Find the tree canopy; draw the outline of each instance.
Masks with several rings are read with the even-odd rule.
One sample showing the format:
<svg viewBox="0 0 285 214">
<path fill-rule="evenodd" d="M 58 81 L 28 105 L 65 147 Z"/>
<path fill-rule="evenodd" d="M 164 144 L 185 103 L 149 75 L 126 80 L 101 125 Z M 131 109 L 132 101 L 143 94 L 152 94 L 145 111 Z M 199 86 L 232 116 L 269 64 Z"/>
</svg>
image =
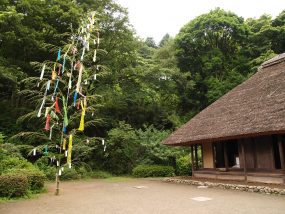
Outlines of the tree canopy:
<svg viewBox="0 0 285 214">
<path fill-rule="evenodd" d="M 129 22 L 127 11 L 113 0 L 79 0 L 75 1 L 65 0 L 24 0 L 20 1 L 3 0 L 0 5 L 0 91 L 1 95 L 0 108 L 0 134 L 4 142 L 10 142 L 18 146 L 23 156 L 33 161 L 28 151 L 36 145 L 43 145 L 46 139 L 40 134 L 24 136 L 23 132 L 43 133 L 43 121 L 37 121 L 35 107 L 39 105 L 39 96 L 35 89 L 40 70 L 37 64 L 47 60 L 53 60 L 58 47 L 66 45 L 66 41 L 80 24 L 81 17 L 90 10 L 95 10 L 99 21 L 102 39 L 98 56 L 98 62 L 103 68 L 91 90 L 97 97 L 93 107 L 96 120 L 90 124 L 83 134 L 75 139 L 75 161 L 79 164 L 86 164 L 93 168 L 104 169 L 117 173 L 129 173 L 134 166 L 141 163 L 162 164 L 173 164 L 173 159 L 185 156 L 187 150 L 174 150 L 162 146 L 158 143 L 171 132 L 190 119 L 196 114 L 257 71 L 258 66 L 264 61 L 279 53 L 285 52 L 285 10 L 275 18 L 265 14 L 258 18 L 245 19 L 231 12 L 218 8 L 197 17 L 186 24 L 174 38 L 167 33 L 157 45 L 152 37 L 142 39 L 137 37 Z M 104 153 L 102 146 L 88 140 L 98 136 L 106 138 L 107 149 Z M 86 71 L 93 71 L 97 68 L 90 63 L 85 63 Z"/>
</svg>

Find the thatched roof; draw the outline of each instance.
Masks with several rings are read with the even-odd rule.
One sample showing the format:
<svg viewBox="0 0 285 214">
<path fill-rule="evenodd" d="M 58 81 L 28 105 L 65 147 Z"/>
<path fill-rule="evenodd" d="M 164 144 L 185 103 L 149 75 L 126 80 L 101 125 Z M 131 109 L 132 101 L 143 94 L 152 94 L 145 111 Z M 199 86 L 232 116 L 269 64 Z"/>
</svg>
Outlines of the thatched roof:
<svg viewBox="0 0 285 214">
<path fill-rule="evenodd" d="M 162 142 L 163 144 L 172 145 L 184 145 L 207 142 L 212 142 L 237 138 L 258 136 L 268 134 L 285 133 L 285 52 L 262 64 L 257 73 L 247 80 L 230 91 L 198 114 Z"/>
</svg>

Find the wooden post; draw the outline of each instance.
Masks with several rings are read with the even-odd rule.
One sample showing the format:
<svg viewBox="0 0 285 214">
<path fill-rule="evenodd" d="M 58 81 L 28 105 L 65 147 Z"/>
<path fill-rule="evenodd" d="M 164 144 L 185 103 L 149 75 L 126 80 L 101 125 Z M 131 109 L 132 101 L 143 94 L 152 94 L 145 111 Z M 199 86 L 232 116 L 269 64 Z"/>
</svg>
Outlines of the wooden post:
<svg viewBox="0 0 285 214">
<path fill-rule="evenodd" d="M 201 158 L 202 164 L 202 168 L 204 168 L 204 153 L 203 146 L 201 143 L 200 147 L 201 151 Z"/>
<path fill-rule="evenodd" d="M 283 183 L 285 183 L 285 163 L 284 150 L 282 142 L 281 136 L 278 136 L 278 145 L 280 158 L 281 166 L 283 177 Z"/>
<path fill-rule="evenodd" d="M 228 160 L 227 147 L 226 142 L 223 142 L 223 148 L 224 154 L 225 168 L 227 172 L 229 167 Z"/>
<path fill-rule="evenodd" d="M 195 150 L 195 170 L 198 170 L 198 166 L 199 168 L 198 163 L 198 158 L 197 145 L 194 146 Z"/>
<path fill-rule="evenodd" d="M 193 145 L 191 145 L 191 161 L 192 165 L 191 163 L 192 171 L 192 177 L 194 177 L 194 156 L 193 158 L 194 153 L 193 149 Z"/>
<path fill-rule="evenodd" d="M 59 175 L 57 171 L 56 176 L 56 188 L 55 195 L 59 195 Z"/>
<path fill-rule="evenodd" d="M 213 166 L 215 170 L 216 168 L 216 154 L 215 147 L 215 143 L 212 143 L 212 147 L 213 159 Z"/>
<path fill-rule="evenodd" d="M 245 182 L 247 182 L 247 176 L 246 161 L 245 149 L 244 146 L 245 148 L 244 143 L 245 142 L 243 138 L 241 141 L 242 156 L 244 165 L 244 172 Z"/>
<path fill-rule="evenodd" d="M 257 168 L 257 156 L 256 149 L 257 151 L 255 140 L 254 138 L 251 138 L 251 142 L 253 146 L 253 151 L 254 165 L 254 170 L 258 169 Z"/>
</svg>

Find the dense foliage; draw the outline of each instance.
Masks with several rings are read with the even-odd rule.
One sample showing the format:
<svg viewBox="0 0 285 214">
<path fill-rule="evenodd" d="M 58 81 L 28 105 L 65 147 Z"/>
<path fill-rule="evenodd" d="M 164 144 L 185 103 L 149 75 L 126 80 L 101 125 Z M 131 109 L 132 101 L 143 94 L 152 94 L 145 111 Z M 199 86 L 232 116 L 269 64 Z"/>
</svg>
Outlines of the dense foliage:
<svg viewBox="0 0 285 214">
<path fill-rule="evenodd" d="M 95 105 L 95 118 L 87 127 L 82 135 L 75 137 L 74 142 L 73 168 L 63 173 L 63 179 L 82 178 L 87 174 L 100 177 L 100 169 L 116 174 L 130 174 L 133 168 L 140 164 L 173 166 L 177 174 L 190 174 L 191 165 L 187 148 L 170 148 L 160 144 L 170 133 L 221 96 L 254 73 L 262 62 L 277 54 L 285 52 L 285 10 L 274 19 L 267 15 L 246 20 L 233 13 L 217 8 L 192 20 L 183 27 L 175 39 L 166 34 L 157 46 L 151 37 L 144 40 L 137 38 L 129 22 L 126 10 L 112 0 L 79 0 L 75 1 L 65 0 L 24 0 L 20 1 L 4 0 L 0 6 L 0 92 L 1 96 L 0 107 L 0 145 L 9 155 L 4 157 L 0 152 L 2 172 L 3 166 L 16 167 L 13 163 L 17 162 L 21 167 L 27 163 L 22 161 L 26 159 L 41 169 L 49 179 L 53 179 L 55 172 L 51 161 L 38 152 L 34 157 L 31 152 L 35 146 L 41 150 L 49 140 L 43 130 L 45 121 L 36 118 L 36 111 L 40 104 L 38 93 L 34 93 L 40 70 L 36 62 L 41 63 L 45 60 L 54 60 L 56 53 L 56 49 L 64 45 L 67 38 L 73 30 L 77 28 L 80 18 L 89 10 L 95 10 L 99 18 L 102 38 L 102 50 L 98 59 L 105 71 L 98 78 L 92 92 L 98 96 Z M 107 143 L 106 152 L 100 141 L 101 137 L 105 138 Z M 85 67 L 90 70 L 95 69 L 87 63 Z"/>
<path fill-rule="evenodd" d="M 174 168 L 170 166 L 152 165 L 139 165 L 133 169 L 132 173 L 134 177 L 170 177 L 174 175 Z"/>
<path fill-rule="evenodd" d="M 0 196 L 3 197 L 7 197 L 7 198 L 24 196 L 28 191 L 29 185 L 27 177 L 25 175 L 17 173 L 6 173 L 8 174 L 0 175 Z"/>
<path fill-rule="evenodd" d="M 45 174 L 41 171 L 35 166 L 22 157 L 20 153 L 15 149 L 10 149 L 15 146 L 7 144 L 0 144 L 0 196 L 9 198 L 12 197 L 17 197 L 25 195 L 31 192 L 33 193 L 42 192 L 46 178 Z"/>
</svg>

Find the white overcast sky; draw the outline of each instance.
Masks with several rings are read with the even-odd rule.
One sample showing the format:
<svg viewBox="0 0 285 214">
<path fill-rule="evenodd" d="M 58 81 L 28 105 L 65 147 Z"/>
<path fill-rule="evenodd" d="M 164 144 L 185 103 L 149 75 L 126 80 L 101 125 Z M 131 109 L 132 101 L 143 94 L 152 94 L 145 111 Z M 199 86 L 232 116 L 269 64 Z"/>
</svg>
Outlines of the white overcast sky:
<svg viewBox="0 0 285 214">
<path fill-rule="evenodd" d="M 192 19 L 217 7 L 223 8 L 228 11 L 229 10 L 244 18 L 255 17 L 257 18 L 263 14 L 269 14 L 273 17 L 277 16 L 281 11 L 285 9 L 285 0 L 114 0 L 124 7 L 128 9 L 130 22 L 134 27 L 138 36 L 142 38 L 153 37 L 158 43 L 167 32 L 172 36 L 175 36 L 184 25 Z"/>
</svg>

